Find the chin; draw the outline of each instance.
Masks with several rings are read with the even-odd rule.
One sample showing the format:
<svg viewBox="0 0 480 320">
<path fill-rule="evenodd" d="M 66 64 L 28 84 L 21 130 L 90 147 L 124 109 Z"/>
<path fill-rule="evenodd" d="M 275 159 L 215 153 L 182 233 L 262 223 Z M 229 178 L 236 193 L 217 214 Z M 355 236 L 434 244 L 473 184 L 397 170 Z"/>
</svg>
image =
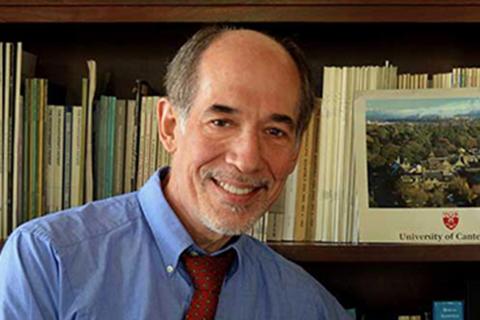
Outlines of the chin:
<svg viewBox="0 0 480 320">
<path fill-rule="evenodd" d="M 227 236 L 234 236 L 239 235 L 249 230 L 255 223 L 263 214 L 263 213 L 256 215 L 252 216 L 246 219 L 231 219 L 221 218 L 217 216 L 213 217 L 206 215 L 201 215 L 201 219 L 203 224 L 209 229 L 215 233 Z"/>
</svg>

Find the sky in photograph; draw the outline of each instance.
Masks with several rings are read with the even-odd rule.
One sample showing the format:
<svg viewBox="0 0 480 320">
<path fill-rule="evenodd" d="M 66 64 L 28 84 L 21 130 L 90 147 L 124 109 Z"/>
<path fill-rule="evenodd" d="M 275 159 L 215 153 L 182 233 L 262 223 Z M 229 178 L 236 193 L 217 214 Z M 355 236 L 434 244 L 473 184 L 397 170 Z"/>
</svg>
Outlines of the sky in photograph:
<svg viewBox="0 0 480 320">
<path fill-rule="evenodd" d="M 480 114 L 480 97 L 474 98 L 468 98 L 414 99 L 373 99 L 367 101 L 367 109 L 366 116 L 367 120 L 377 120 L 388 119 L 393 120 L 398 119 L 434 117 L 449 118 L 463 116 L 471 116 L 476 113 Z"/>
</svg>

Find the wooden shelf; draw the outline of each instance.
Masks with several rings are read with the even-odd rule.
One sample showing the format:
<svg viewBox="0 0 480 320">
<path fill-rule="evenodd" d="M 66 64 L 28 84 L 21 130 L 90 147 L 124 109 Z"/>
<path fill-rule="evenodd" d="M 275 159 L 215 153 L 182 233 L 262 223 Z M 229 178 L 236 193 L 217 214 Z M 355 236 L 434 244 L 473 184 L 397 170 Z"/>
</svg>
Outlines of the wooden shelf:
<svg viewBox="0 0 480 320">
<path fill-rule="evenodd" d="M 360 244 L 356 245 L 348 244 L 305 243 L 291 242 L 273 242 L 269 244 L 273 249 L 289 259 L 294 261 L 310 263 L 319 262 L 350 262 L 354 263 L 361 262 L 403 262 L 407 263 L 414 262 L 480 262 L 480 245 L 418 245 L 414 244 L 410 245 L 400 244 Z"/>
<path fill-rule="evenodd" d="M 376 23 L 391 22 L 480 22 L 480 0 L 461 1 L 449 0 L 389 0 L 385 1 L 373 0 L 269 0 L 233 1 L 223 0 L 205 1 L 191 0 L 187 1 L 149 0 L 134 1 L 118 0 L 28 0 L 20 1 L 0 0 L 0 23 L 65 22 L 102 22 L 106 23 L 129 22 L 372 22 Z"/>
<path fill-rule="evenodd" d="M 368 262 L 391 263 L 410 263 L 421 262 L 428 263 L 443 262 L 447 263 L 458 262 L 480 262 L 480 245 L 444 245 L 404 244 L 338 244 L 332 243 L 292 242 L 270 242 L 269 246 L 276 251 L 285 257 L 291 260 L 303 263 L 357 263 Z M 3 246 L 5 240 L 0 240 L 0 251 Z"/>
</svg>

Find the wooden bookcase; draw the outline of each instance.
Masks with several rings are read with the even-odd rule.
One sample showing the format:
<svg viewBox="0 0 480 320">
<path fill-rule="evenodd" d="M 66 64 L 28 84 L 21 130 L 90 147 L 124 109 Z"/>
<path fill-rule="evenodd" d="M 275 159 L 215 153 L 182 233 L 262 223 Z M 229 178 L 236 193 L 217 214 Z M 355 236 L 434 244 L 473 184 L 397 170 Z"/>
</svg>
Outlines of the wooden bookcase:
<svg viewBox="0 0 480 320">
<path fill-rule="evenodd" d="M 208 1 L 190 0 L 179 1 L 167 0 L 0 0 L 0 41 L 23 41 L 25 49 L 38 55 L 37 74 L 67 88 L 67 103 L 80 102 L 80 76 L 86 74 L 86 59 L 93 58 L 98 62 L 99 89 L 125 98 L 132 97 L 131 90 L 136 79 L 145 79 L 162 95 L 163 89 L 161 84 L 166 64 L 181 44 L 203 23 L 232 23 L 266 30 L 277 36 L 288 36 L 296 40 L 306 52 L 315 72 L 317 94 L 321 95 L 322 68 L 326 65 L 344 65 L 383 64 L 386 60 L 399 67 L 399 72 L 446 72 L 457 66 L 480 66 L 480 0 L 212 0 Z M 480 245 L 466 246 L 388 245 L 375 244 L 347 245 L 307 243 L 271 243 L 273 248 L 288 258 L 297 262 L 318 279 L 347 307 L 355 307 L 373 317 L 367 319 L 395 319 L 392 315 L 414 313 L 429 310 L 433 300 L 454 299 L 469 300 L 480 295 Z M 467 310 L 467 319 L 480 319 L 479 315 Z"/>
</svg>

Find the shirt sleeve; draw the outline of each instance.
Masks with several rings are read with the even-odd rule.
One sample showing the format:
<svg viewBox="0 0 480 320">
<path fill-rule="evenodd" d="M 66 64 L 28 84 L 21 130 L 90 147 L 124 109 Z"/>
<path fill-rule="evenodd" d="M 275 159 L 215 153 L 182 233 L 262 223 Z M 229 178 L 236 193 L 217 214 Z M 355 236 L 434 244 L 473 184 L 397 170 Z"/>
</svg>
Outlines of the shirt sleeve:
<svg viewBox="0 0 480 320">
<path fill-rule="evenodd" d="M 9 238 L 5 244 L 0 255 L 0 319 L 19 320 L 25 320 L 58 319 L 58 290 L 59 272 L 57 256 L 49 242 L 28 232 L 16 230 Z"/>
</svg>

